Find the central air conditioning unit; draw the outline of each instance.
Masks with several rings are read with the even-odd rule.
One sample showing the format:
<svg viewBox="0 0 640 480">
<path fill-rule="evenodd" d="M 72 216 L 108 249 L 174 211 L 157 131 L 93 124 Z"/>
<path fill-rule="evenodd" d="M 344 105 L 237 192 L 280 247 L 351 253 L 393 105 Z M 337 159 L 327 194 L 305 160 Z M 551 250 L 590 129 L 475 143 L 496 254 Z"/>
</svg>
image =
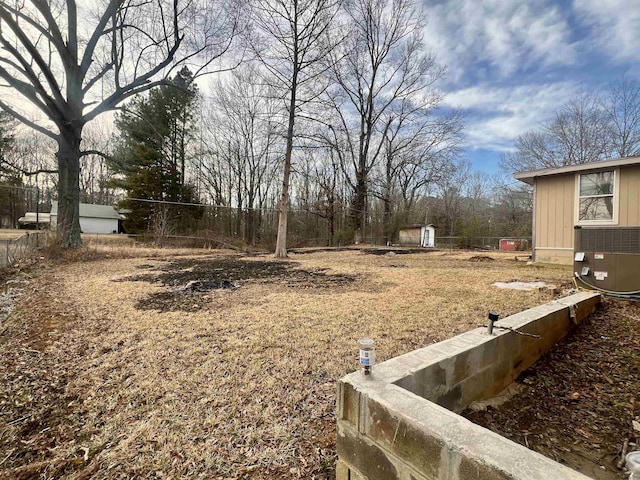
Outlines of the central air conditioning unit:
<svg viewBox="0 0 640 480">
<path fill-rule="evenodd" d="M 584 227 L 576 226 L 575 231 L 574 262 L 574 271 L 579 285 L 624 294 L 640 294 L 640 227 Z"/>
</svg>

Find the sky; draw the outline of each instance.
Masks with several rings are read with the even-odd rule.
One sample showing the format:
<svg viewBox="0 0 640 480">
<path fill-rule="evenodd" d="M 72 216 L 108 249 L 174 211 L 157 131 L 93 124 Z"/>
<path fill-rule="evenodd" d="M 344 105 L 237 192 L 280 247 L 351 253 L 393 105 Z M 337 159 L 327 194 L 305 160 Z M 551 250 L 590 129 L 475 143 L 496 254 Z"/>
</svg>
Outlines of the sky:
<svg viewBox="0 0 640 480">
<path fill-rule="evenodd" d="M 581 89 L 591 92 L 605 93 L 610 83 L 625 76 L 629 79 L 640 80 L 640 0 L 429 0 L 423 0 L 428 20 L 424 33 L 426 46 L 449 71 L 440 86 L 445 94 L 444 107 L 460 107 L 466 111 L 466 138 L 463 155 L 471 161 L 474 169 L 490 173 L 497 172 L 500 153 L 512 150 L 518 135 L 539 128 L 541 124 L 552 117 L 555 110 Z"/>
</svg>

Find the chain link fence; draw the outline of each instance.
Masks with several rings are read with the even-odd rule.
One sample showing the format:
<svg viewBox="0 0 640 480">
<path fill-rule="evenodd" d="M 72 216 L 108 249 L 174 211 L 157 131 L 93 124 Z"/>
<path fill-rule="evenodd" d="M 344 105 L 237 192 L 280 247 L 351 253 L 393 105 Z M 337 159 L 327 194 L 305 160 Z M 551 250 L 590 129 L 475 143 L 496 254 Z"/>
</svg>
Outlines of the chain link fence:
<svg viewBox="0 0 640 480">
<path fill-rule="evenodd" d="M 42 233 L 26 232 L 24 234 L 16 238 L 0 238 L 0 267 L 4 267 L 12 265 L 18 259 L 27 255 L 40 246 L 44 244 L 44 236 Z"/>
<path fill-rule="evenodd" d="M 500 250 L 501 240 L 509 246 L 504 250 L 517 251 L 526 251 L 531 249 L 532 237 L 475 237 L 453 236 L 435 237 L 435 248 L 454 250 L 457 249 L 471 249 Z"/>
</svg>

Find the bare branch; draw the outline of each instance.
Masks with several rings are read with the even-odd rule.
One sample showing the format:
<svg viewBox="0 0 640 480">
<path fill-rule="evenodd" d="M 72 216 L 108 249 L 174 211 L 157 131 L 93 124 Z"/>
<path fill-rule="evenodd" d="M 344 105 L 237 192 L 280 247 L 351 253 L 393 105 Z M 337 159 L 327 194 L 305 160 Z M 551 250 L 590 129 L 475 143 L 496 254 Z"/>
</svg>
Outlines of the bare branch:
<svg viewBox="0 0 640 480">
<path fill-rule="evenodd" d="M 8 113 L 22 123 L 39 132 L 55 140 L 58 138 L 58 134 L 54 133 L 47 129 L 30 120 L 5 103 L 4 101 L 0 100 L 0 108 Z"/>
</svg>

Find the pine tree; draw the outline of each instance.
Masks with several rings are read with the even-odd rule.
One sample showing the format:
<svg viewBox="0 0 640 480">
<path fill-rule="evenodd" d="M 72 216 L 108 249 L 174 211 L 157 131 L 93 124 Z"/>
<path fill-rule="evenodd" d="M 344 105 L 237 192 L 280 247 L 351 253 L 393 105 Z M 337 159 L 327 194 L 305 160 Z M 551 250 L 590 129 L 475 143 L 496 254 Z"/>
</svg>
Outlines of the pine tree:
<svg viewBox="0 0 640 480">
<path fill-rule="evenodd" d="M 131 199 L 155 200 L 167 202 L 197 203 L 192 186 L 187 183 L 185 174 L 189 151 L 189 145 L 194 139 L 195 128 L 193 114 L 196 105 L 198 93 L 190 71 L 185 66 L 172 80 L 172 85 L 151 90 L 148 97 L 136 96 L 116 118 L 116 124 L 121 136 L 110 166 L 115 175 L 110 186 L 125 189 L 128 199 L 119 203 L 119 207 L 130 211 L 123 225 L 128 233 L 139 233 L 161 229 L 163 234 L 192 229 L 203 211 L 198 207 L 161 203 L 144 202 Z"/>
</svg>

